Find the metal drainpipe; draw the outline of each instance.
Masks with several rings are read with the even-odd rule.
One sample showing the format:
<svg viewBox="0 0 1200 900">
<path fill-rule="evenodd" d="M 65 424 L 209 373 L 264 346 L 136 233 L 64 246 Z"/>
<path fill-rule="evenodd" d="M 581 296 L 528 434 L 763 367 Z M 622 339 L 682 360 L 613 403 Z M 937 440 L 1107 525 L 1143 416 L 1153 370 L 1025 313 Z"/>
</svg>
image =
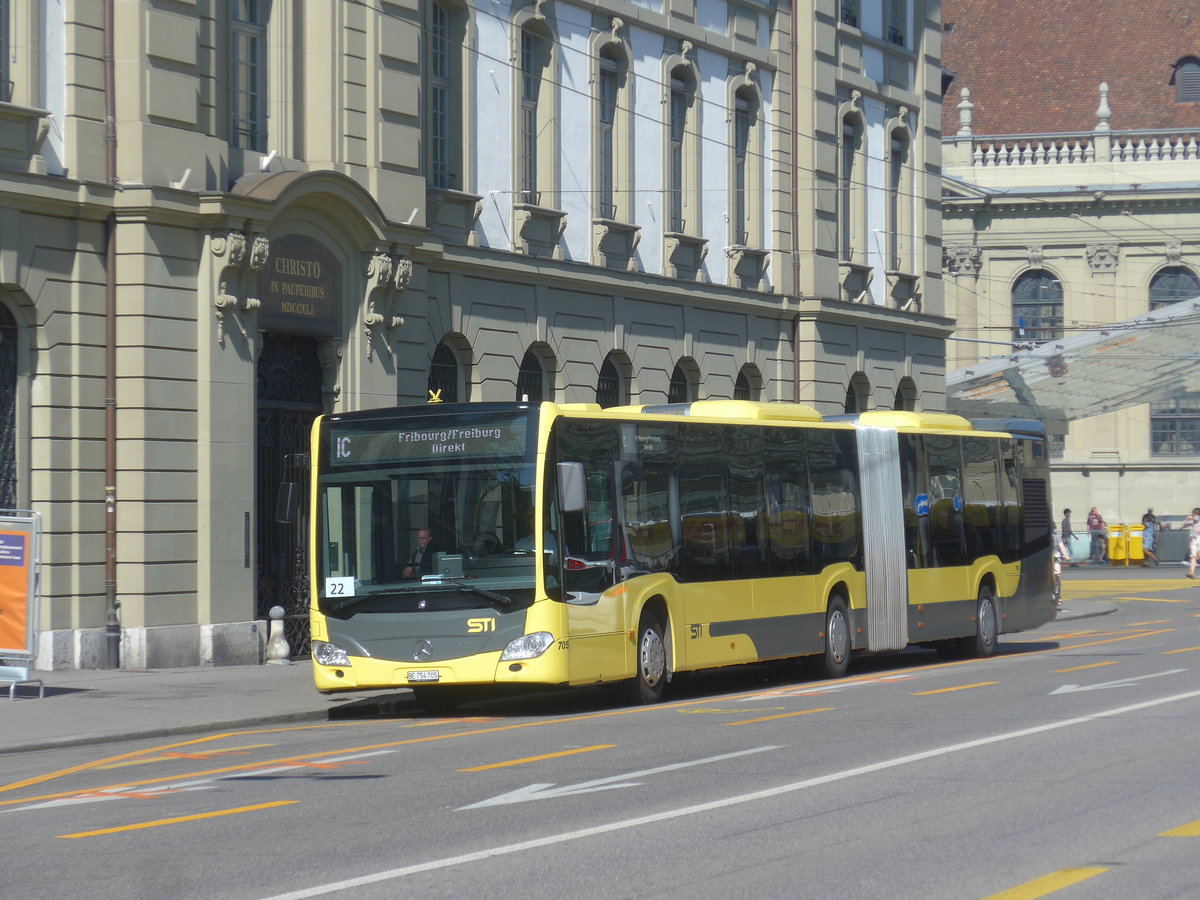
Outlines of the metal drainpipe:
<svg viewBox="0 0 1200 900">
<path fill-rule="evenodd" d="M 790 67 L 791 121 L 790 126 L 791 160 L 791 221 L 790 226 L 793 281 L 792 294 L 798 301 L 800 294 L 800 265 L 798 227 L 799 217 L 797 208 L 799 193 L 798 160 L 798 95 L 797 56 L 798 49 L 797 32 L 799 27 L 798 18 L 798 0 L 791 1 Z M 800 367 L 799 350 L 800 316 L 797 312 L 793 322 L 793 402 L 800 402 Z"/>
<path fill-rule="evenodd" d="M 117 551 L 116 480 L 117 475 L 116 416 L 116 210 L 110 210 L 105 225 L 105 505 L 105 585 L 107 603 L 105 633 L 105 668 L 119 668 L 121 631 L 117 613 L 118 607 L 116 574 Z M 103 15 L 103 61 L 105 120 L 106 180 L 110 186 L 117 186 L 116 157 L 114 28 L 114 0 L 104 0 Z"/>
</svg>

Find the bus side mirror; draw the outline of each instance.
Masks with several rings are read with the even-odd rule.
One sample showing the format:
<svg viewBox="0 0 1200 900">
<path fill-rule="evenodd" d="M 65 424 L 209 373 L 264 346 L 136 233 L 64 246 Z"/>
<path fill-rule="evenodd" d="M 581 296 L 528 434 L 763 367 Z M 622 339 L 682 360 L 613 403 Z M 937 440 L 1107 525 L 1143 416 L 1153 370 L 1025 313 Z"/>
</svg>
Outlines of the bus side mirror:
<svg viewBox="0 0 1200 900">
<path fill-rule="evenodd" d="M 557 463 L 558 491 L 559 495 L 558 502 L 560 513 L 582 512 L 586 507 L 586 480 L 584 467 L 582 463 L 574 462 Z"/>
<path fill-rule="evenodd" d="M 297 520 L 299 485 L 294 482 L 282 482 L 279 486 L 276 505 L 275 517 L 276 523 L 287 524 L 295 524 Z"/>
</svg>

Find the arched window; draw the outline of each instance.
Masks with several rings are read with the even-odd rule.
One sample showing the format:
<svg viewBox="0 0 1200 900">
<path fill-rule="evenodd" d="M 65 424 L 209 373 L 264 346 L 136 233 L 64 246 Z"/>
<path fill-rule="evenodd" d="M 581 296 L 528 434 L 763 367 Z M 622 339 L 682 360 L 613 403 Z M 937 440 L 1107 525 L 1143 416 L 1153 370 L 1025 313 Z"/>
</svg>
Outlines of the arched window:
<svg viewBox="0 0 1200 900">
<path fill-rule="evenodd" d="M 732 146 L 733 144 L 732 211 L 730 242 L 735 245 L 761 247 L 764 243 L 761 233 L 761 216 L 759 199 L 762 183 L 762 158 L 760 118 L 761 106 L 757 92 L 751 82 L 747 81 L 735 91 L 734 100 Z"/>
<path fill-rule="evenodd" d="M 916 386 L 912 378 L 906 376 L 902 378 L 897 388 L 894 405 L 894 410 L 900 410 L 915 411 L 917 408 L 917 391 Z"/>
<path fill-rule="evenodd" d="M 465 170 L 463 158 L 463 85 L 465 81 L 463 67 L 463 46 L 466 35 L 466 8 L 447 0 L 434 0 L 429 6 L 429 20 L 425 29 L 426 51 L 426 136 L 428 177 L 430 186 L 437 188 L 464 188 L 462 177 Z"/>
<path fill-rule="evenodd" d="M 627 51 L 622 42 L 609 38 L 600 48 L 596 57 L 595 92 L 595 140 L 594 157 L 596 161 L 594 174 L 596 197 L 595 217 L 632 222 L 634 217 L 629 194 L 632 161 L 629 140 L 632 132 L 631 83 Z"/>
<path fill-rule="evenodd" d="M 700 227 L 697 184 L 698 138 L 698 125 L 696 121 L 697 89 L 695 73 L 690 64 L 682 63 L 675 66 L 669 73 L 667 153 L 666 167 L 667 231 L 685 233 L 690 223 L 693 232 L 698 233 Z"/>
<path fill-rule="evenodd" d="M 865 374 L 858 372 L 850 380 L 846 393 L 844 413 L 853 414 L 868 411 L 868 400 L 870 393 L 870 384 Z"/>
<path fill-rule="evenodd" d="M 1200 393 L 1190 392 L 1181 384 L 1171 396 L 1152 401 L 1150 405 L 1150 435 L 1152 456 L 1200 455 Z M 1200 281 L 1192 270 L 1183 266 L 1172 266 L 1161 269 L 1152 279 L 1149 288 L 1149 308 L 1153 310 L 1200 296 Z"/>
<path fill-rule="evenodd" d="M 614 361 L 611 352 L 605 359 L 600 370 L 597 382 L 596 401 L 602 408 L 624 405 L 626 401 L 626 393 L 620 371 Z"/>
<path fill-rule="evenodd" d="M 1200 102 L 1200 61 L 1195 57 L 1189 56 L 1180 60 L 1175 64 L 1173 73 L 1169 83 L 1176 87 L 1175 102 Z"/>
<path fill-rule="evenodd" d="M 735 385 L 733 399 L 738 400 L 751 400 L 753 399 L 750 381 L 744 370 L 739 372 Z"/>
<path fill-rule="evenodd" d="M 0 508 L 13 509 L 17 507 L 16 415 L 17 410 L 18 328 L 12 314 L 4 307 L 0 305 Z"/>
<path fill-rule="evenodd" d="M 1153 276 L 1149 289 L 1149 309 L 1154 310 L 1180 301 L 1200 297 L 1200 280 L 1189 268 L 1182 266 L 1165 267 Z"/>
<path fill-rule="evenodd" d="M 858 257 L 863 247 L 863 220 L 865 213 L 863 208 L 864 186 L 861 159 L 864 149 L 861 122 L 857 115 L 846 115 L 842 120 L 838 172 L 838 223 L 840 259 L 844 262 L 862 262 Z"/>
<path fill-rule="evenodd" d="M 907 130 L 897 129 L 892 131 L 888 164 L 887 217 L 888 245 L 888 257 L 885 263 L 888 270 L 911 274 L 916 268 L 912 260 L 913 202 L 913 184 L 910 151 L 911 144 Z"/>
<path fill-rule="evenodd" d="M 692 378 L 687 366 L 681 362 L 676 365 L 672 374 L 668 392 L 667 403 L 684 403 L 691 402 L 696 399 L 695 388 Z"/>
<path fill-rule="evenodd" d="M 556 183 L 557 131 L 552 79 L 553 41 L 544 24 L 530 16 L 521 27 L 518 35 L 517 100 L 515 134 L 516 186 L 520 202 L 538 205 L 555 203 L 555 199 L 542 196 L 542 192 Z"/>
<path fill-rule="evenodd" d="M 437 398 L 444 402 L 459 402 L 459 366 L 457 357 L 454 352 L 445 342 L 441 342 L 435 350 L 431 361 L 428 379 L 429 398 Z"/>
<path fill-rule="evenodd" d="M 1047 341 L 1062 338 L 1063 312 L 1063 289 L 1060 281 L 1049 271 L 1039 269 L 1025 272 L 1017 280 L 1012 290 L 1012 319 L 1016 341 Z"/>
<path fill-rule="evenodd" d="M 532 349 L 525 353 L 520 366 L 516 388 L 516 399 L 519 401 L 540 402 L 551 398 L 547 395 L 545 370 L 542 361 Z"/>
</svg>

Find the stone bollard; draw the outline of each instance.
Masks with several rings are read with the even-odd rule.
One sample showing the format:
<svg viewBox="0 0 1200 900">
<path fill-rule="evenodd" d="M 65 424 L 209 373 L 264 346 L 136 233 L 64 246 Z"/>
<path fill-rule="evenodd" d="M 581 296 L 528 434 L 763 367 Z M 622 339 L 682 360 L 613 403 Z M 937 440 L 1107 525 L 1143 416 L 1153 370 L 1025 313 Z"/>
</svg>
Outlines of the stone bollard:
<svg viewBox="0 0 1200 900">
<path fill-rule="evenodd" d="M 266 647 L 266 664 L 283 665 L 290 665 L 290 648 L 284 636 L 284 624 L 283 619 L 286 611 L 280 606 L 276 605 L 270 609 L 269 614 L 271 620 L 268 640 Z"/>
</svg>

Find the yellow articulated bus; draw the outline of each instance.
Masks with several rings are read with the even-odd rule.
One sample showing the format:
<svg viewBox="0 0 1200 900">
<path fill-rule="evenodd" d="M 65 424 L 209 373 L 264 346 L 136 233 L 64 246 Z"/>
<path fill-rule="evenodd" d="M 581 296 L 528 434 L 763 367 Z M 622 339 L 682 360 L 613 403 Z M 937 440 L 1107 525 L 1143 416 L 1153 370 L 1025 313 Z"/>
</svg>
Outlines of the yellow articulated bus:
<svg viewBox="0 0 1200 900">
<path fill-rule="evenodd" d="M 689 404 L 602 409 L 590 404 L 517 403 L 439 404 L 320 417 L 312 431 L 311 624 L 316 687 L 325 692 L 411 687 L 423 705 L 446 709 L 480 688 L 627 683 L 634 701 L 657 702 L 675 672 L 814 655 L 832 678 L 846 674 L 854 653 L 896 651 L 915 643 L 947 653 L 991 654 L 999 634 L 1033 628 L 1055 617 L 1046 441 L 1041 424 L 1025 420 L 970 422 L 956 416 L 895 411 L 824 419 L 811 407 L 781 403 L 698 401 Z"/>
</svg>

